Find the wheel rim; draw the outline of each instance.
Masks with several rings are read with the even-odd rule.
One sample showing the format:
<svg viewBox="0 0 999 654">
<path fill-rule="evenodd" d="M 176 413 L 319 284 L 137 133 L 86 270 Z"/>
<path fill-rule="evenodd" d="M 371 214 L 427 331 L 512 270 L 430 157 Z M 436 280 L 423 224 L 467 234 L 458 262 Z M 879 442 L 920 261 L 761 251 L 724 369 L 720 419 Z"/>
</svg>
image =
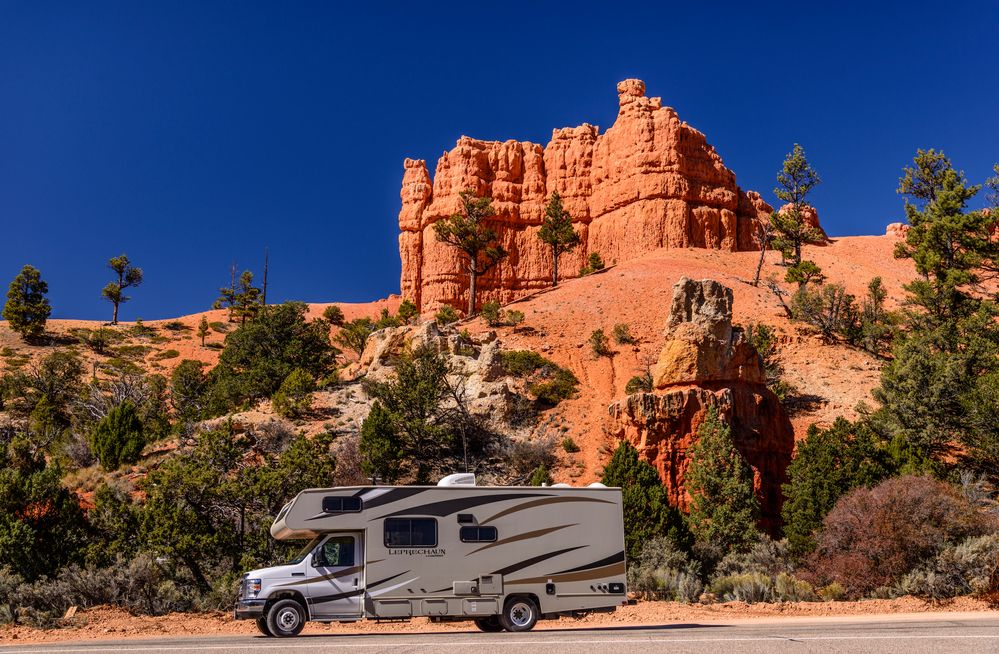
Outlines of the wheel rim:
<svg viewBox="0 0 999 654">
<path fill-rule="evenodd" d="M 293 630 L 298 626 L 300 619 L 297 611 L 291 608 L 287 608 L 279 612 L 277 619 L 277 624 L 282 630 L 289 631 Z"/>
<path fill-rule="evenodd" d="M 533 608 L 525 602 L 519 601 L 511 606 L 509 612 L 509 618 L 511 623 L 518 627 L 524 627 L 530 624 L 533 617 Z"/>
</svg>

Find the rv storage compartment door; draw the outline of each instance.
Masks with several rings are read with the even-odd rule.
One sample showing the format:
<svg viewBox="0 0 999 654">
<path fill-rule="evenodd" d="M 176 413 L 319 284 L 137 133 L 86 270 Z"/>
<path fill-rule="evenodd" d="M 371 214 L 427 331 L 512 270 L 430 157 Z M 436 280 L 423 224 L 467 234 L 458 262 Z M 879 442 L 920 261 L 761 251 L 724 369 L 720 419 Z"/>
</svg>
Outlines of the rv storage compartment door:
<svg viewBox="0 0 999 654">
<path fill-rule="evenodd" d="M 374 600 L 375 614 L 376 618 L 410 617 L 412 614 L 412 606 L 410 600 L 404 599 L 399 600 Z"/>
<path fill-rule="evenodd" d="M 453 584 L 453 595 L 478 595 L 479 593 L 478 581 L 455 581 Z"/>
<path fill-rule="evenodd" d="M 503 575 L 493 574 L 483 575 L 478 578 L 479 593 L 483 595 L 501 595 L 503 592 Z"/>
<path fill-rule="evenodd" d="M 499 612 L 498 602 L 494 599 L 463 599 L 464 604 L 463 609 L 464 615 L 473 616 L 484 616 L 497 615 Z"/>
</svg>

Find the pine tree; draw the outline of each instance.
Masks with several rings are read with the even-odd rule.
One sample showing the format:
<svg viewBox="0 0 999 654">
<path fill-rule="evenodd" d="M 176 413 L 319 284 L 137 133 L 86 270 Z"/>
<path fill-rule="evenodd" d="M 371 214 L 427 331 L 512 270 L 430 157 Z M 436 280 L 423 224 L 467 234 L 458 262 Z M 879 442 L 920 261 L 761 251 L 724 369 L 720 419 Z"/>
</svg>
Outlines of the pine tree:
<svg viewBox="0 0 999 654">
<path fill-rule="evenodd" d="M 781 171 L 777 176 L 778 186 L 774 191 L 775 195 L 790 206 L 784 211 L 771 213 L 770 223 L 774 237 L 774 245 L 781 251 L 784 261 L 791 263 L 785 279 L 790 283 L 797 283 L 802 287 L 822 273 L 815 263 L 802 261 L 802 247 L 805 242 L 821 240 L 822 232 L 806 223 L 804 216 L 808 193 L 821 181 L 817 173 L 808 162 L 803 148 L 796 143 L 785 159 Z M 809 264 L 803 269 L 803 264 Z"/>
<path fill-rule="evenodd" d="M 103 297 L 113 304 L 113 316 L 111 324 L 117 325 L 120 305 L 130 300 L 129 296 L 123 295 L 126 288 L 139 286 L 143 280 L 143 270 L 133 266 L 126 254 L 109 259 L 108 266 L 117 274 L 117 279 L 107 284 L 102 291 Z"/>
<path fill-rule="evenodd" d="M 381 403 L 376 401 L 371 408 L 361 427 L 358 449 L 361 456 L 361 467 L 364 474 L 370 477 L 378 477 L 382 483 L 392 483 L 398 480 L 402 469 L 403 459 L 405 455 L 401 447 L 399 437 L 390 414 Z"/>
<path fill-rule="evenodd" d="M 919 277 L 904 287 L 910 295 L 910 303 L 922 309 L 922 316 L 911 316 L 910 328 L 941 328 L 942 346 L 951 352 L 958 348 L 952 339 L 957 336 L 958 323 L 991 303 L 983 300 L 975 291 L 986 273 L 993 274 L 999 264 L 999 243 L 993 237 L 999 218 L 994 212 L 966 211 L 967 203 L 980 191 L 981 186 L 968 184 L 963 172 L 956 171 L 943 152 L 918 150 L 912 167 L 905 168 L 898 189 L 899 194 L 906 196 L 905 211 L 910 228 L 904 241 L 896 245 L 895 257 L 912 259 Z"/>
<path fill-rule="evenodd" d="M 427 483 L 431 472 L 455 452 L 462 426 L 454 424 L 462 412 L 455 412 L 448 401 L 455 398 L 446 380 L 451 368 L 447 358 L 430 347 L 421 346 L 399 358 L 395 367 L 395 378 L 387 381 L 372 381 L 365 384 L 366 392 L 381 405 L 391 422 L 395 436 L 393 447 L 397 447 L 414 469 L 416 483 Z"/>
<path fill-rule="evenodd" d="M 554 191 L 545 209 L 545 215 L 538 233 L 538 238 L 550 247 L 552 252 L 553 268 L 552 285 L 557 287 L 558 279 L 558 263 L 560 255 L 573 249 L 580 243 L 580 235 L 573 229 L 571 216 L 564 210 L 560 195 Z"/>
<path fill-rule="evenodd" d="M 342 326 L 346 320 L 343 311 L 339 306 L 334 304 L 326 307 L 323 312 L 323 318 L 333 326 Z"/>
<path fill-rule="evenodd" d="M 419 317 L 419 311 L 416 305 L 410 299 L 404 299 L 401 303 L 397 312 L 397 317 L 405 324 L 410 324 L 415 319 Z"/>
<path fill-rule="evenodd" d="M 895 257 L 912 259 L 919 276 L 904 287 L 907 292 L 904 330 L 896 342 L 892 360 L 883 368 L 881 384 L 872 395 L 883 406 L 872 415 L 872 422 L 884 439 L 917 460 L 928 457 L 944 465 L 958 455 L 965 464 L 999 480 L 995 465 L 999 448 L 999 433 L 994 422 L 984 417 L 999 412 L 999 395 L 993 391 L 999 354 L 999 308 L 992 297 L 982 292 L 981 283 L 994 275 L 999 263 L 999 245 L 992 236 L 999 225 L 999 213 L 966 209 L 969 202 L 982 187 L 970 184 L 942 152 L 918 150 L 912 167 L 905 168 L 897 191 L 906 197 L 905 212 L 910 226 L 904 242 L 897 243 Z"/>
<path fill-rule="evenodd" d="M 698 543 L 708 543 L 720 547 L 725 553 L 743 549 L 757 538 L 756 520 L 758 512 L 758 503 L 753 490 L 752 471 L 734 445 L 730 432 L 730 427 L 722 422 L 715 408 L 711 407 L 705 420 L 698 430 L 698 440 L 687 450 L 687 457 L 690 462 L 685 475 L 685 486 L 691 498 L 689 514 L 690 529 Z"/>
<path fill-rule="evenodd" d="M 51 312 L 51 307 L 46 297 L 48 286 L 37 269 L 26 264 L 10 284 L 7 295 L 7 300 L 2 313 L 3 318 L 7 320 L 12 330 L 18 333 L 26 340 L 36 338 L 44 333 L 46 322 Z"/>
<path fill-rule="evenodd" d="M 462 252 L 466 259 L 465 268 L 469 278 L 468 316 L 475 315 L 476 305 L 477 280 L 509 254 L 497 243 L 498 236 L 494 229 L 487 226 L 486 221 L 494 217 L 496 213 L 492 206 L 492 199 L 486 197 L 478 198 L 471 189 L 459 192 L 463 210 L 433 224 L 434 233 L 438 241 L 456 248 Z"/>
<path fill-rule="evenodd" d="M 145 444 L 142 425 L 135 406 L 131 401 L 126 401 L 112 409 L 96 426 L 91 436 L 91 448 L 105 470 L 110 471 L 116 470 L 122 465 L 136 462 Z"/>
<path fill-rule="evenodd" d="M 351 350 L 359 357 L 362 355 L 369 337 L 377 329 L 375 322 L 370 318 L 365 317 L 352 320 L 343 324 L 335 336 L 334 341 L 345 348 Z"/>
<path fill-rule="evenodd" d="M 527 483 L 528 486 L 547 486 L 552 484 L 553 480 L 548 469 L 544 464 L 540 464 L 532 473 Z"/>
<path fill-rule="evenodd" d="M 667 494 L 657 471 L 651 464 L 640 459 L 638 451 L 627 441 L 622 441 L 604 470 L 601 481 L 604 485 L 622 488 L 626 552 L 629 559 L 637 560 L 643 545 L 650 539 L 663 536 L 668 537 L 683 549 L 688 549 L 690 544 L 689 532 L 679 511 L 670 506 Z"/>
<path fill-rule="evenodd" d="M 249 271 L 243 271 L 239 278 L 238 286 L 234 283 L 229 287 L 223 287 L 219 289 L 220 295 L 213 305 L 213 309 L 228 308 L 230 322 L 238 321 L 241 325 L 257 317 L 262 307 L 261 289 L 253 286 L 254 274 Z"/>
<path fill-rule="evenodd" d="M 200 339 L 202 348 L 204 347 L 206 338 L 209 333 L 210 325 L 206 316 L 202 315 L 201 319 L 199 323 L 197 331 L 197 335 Z"/>
<path fill-rule="evenodd" d="M 894 326 L 897 321 L 897 315 L 884 307 L 888 295 L 880 277 L 875 277 L 868 283 L 868 293 L 862 303 L 860 314 L 860 344 L 864 349 L 878 357 L 884 356 L 885 352 L 890 349 Z"/>
</svg>

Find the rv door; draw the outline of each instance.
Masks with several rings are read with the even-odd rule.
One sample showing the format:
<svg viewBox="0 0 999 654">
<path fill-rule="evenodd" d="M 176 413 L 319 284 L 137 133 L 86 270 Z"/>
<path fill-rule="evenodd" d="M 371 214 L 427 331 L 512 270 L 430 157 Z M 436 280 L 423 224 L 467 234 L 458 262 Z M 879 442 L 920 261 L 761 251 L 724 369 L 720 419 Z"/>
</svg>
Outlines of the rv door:
<svg viewBox="0 0 999 654">
<path fill-rule="evenodd" d="M 362 534 L 358 532 L 332 535 L 327 538 L 313 551 L 311 563 L 313 575 L 306 587 L 312 620 L 334 619 L 339 620 L 357 620 L 362 616 L 364 571 L 363 542 Z"/>
</svg>

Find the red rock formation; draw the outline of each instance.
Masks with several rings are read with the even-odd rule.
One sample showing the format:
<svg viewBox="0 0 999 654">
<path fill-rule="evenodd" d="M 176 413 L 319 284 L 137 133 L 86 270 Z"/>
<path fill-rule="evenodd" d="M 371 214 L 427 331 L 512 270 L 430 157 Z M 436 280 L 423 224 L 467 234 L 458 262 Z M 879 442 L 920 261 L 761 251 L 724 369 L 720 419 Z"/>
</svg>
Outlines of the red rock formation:
<svg viewBox="0 0 999 654">
<path fill-rule="evenodd" d="M 767 389 L 760 356 L 732 324 L 732 291 L 711 280 L 693 281 L 683 278 L 674 287 L 673 303 L 666 331 L 667 342 L 653 371 L 655 392 L 634 394 L 611 405 L 609 410 L 618 435 L 634 444 L 644 458 L 657 467 L 674 505 L 687 510 L 689 498 L 683 482 L 689 462 L 686 453 L 697 439 L 697 431 L 712 406 L 730 427 L 735 445 L 753 470 L 755 491 L 761 507 L 762 526 L 773 533 L 779 523 L 781 504 L 781 484 L 786 483 L 786 470 L 793 452 L 794 434 L 788 417 L 777 397 Z"/>
<path fill-rule="evenodd" d="M 416 302 L 426 312 L 445 303 L 462 308 L 468 281 L 462 270 L 462 262 L 453 249 L 436 241 L 431 225 L 459 210 L 458 192 L 468 188 L 493 198 L 497 213 L 495 225 L 509 257 L 480 279 L 480 302 L 492 299 L 506 302 L 549 284 L 551 276 L 550 252 L 536 238 L 548 196 L 557 190 L 582 236 L 582 245 L 560 259 L 560 270 L 572 277 L 590 252 L 598 252 L 608 264 L 626 260 L 659 248 L 705 247 L 732 250 L 756 249 L 755 223 L 773 211 L 756 192 L 743 192 L 704 135 L 684 122 L 658 98 L 645 97 L 645 85 L 637 79 L 618 83 L 619 111 L 615 124 L 603 134 L 592 124 L 554 130 L 548 146 L 516 141 L 481 141 L 462 136 L 453 150 L 444 153 L 438 162 L 432 184 L 424 161 L 406 160 L 401 194 L 402 206 L 399 217 L 403 296 Z"/>
<path fill-rule="evenodd" d="M 819 219 L 817 209 L 808 205 L 804 205 L 801 211 L 803 222 L 808 226 L 818 230 L 822 236 L 822 240 L 814 242 L 820 244 L 828 242 L 828 237 L 821 225 Z M 782 214 L 790 210 L 793 206 L 790 202 L 779 208 L 778 213 Z"/>
</svg>

